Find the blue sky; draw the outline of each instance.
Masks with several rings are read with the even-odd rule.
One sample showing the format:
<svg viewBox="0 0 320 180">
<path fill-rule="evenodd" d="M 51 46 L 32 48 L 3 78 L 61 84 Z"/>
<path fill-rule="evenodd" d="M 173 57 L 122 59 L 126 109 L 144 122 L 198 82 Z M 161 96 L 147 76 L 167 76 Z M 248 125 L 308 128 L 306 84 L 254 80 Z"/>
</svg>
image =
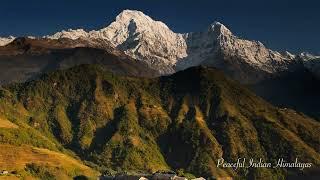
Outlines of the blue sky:
<svg viewBox="0 0 320 180">
<path fill-rule="evenodd" d="M 70 28 L 98 29 L 107 25 L 113 21 L 117 14 L 126 9 L 131 9 L 140 10 L 154 19 L 164 21 L 174 32 L 182 32 L 201 31 L 207 28 L 209 24 L 215 21 L 219 21 L 226 25 L 234 34 L 244 38 L 258 40 L 275 50 L 288 50 L 292 52 L 296 52 L 307 51 L 315 53 L 320 53 L 320 46 L 318 45 L 320 41 L 320 3 L 315 0 L 254 0 L 170 0 L 60 0 L 30 0 L 26 1 L 18 0 L 1 0 L 0 5 L 0 36 L 5 36 L 12 35 L 16 36 L 33 35 L 39 36 Z"/>
</svg>

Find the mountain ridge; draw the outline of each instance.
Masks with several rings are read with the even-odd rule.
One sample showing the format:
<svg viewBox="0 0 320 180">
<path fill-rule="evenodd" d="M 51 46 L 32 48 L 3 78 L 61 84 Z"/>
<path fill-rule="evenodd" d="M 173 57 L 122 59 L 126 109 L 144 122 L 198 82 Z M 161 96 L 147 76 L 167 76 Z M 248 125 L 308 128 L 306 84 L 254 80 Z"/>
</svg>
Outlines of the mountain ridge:
<svg viewBox="0 0 320 180">
<path fill-rule="evenodd" d="M 104 43 L 103 47 L 94 43 L 79 40 L 75 42 L 69 39 L 61 39 L 57 40 L 53 39 L 40 39 L 16 38 L 13 42 L 3 47 L 0 47 L 0 84 L 2 85 L 15 82 L 23 82 L 31 80 L 44 73 L 59 69 L 63 69 L 82 64 L 102 64 L 107 69 L 117 74 L 145 77 L 145 76 L 152 77 L 160 75 L 157 71 L 151 69 L 144 62 L 133 59 L 124 53 L 113 48 L 107 44 Z"/>
<path fill-rule="evenodd" d="M 151 172 L 170 169 L 176 170 L 181 168 L 197 176 L 210 177 L 239 177 L 257 179 L 266 177 L 271 178 L 287 177 L 293 174 L 299 175 L 300 170 L 290 169 L 257 168 L 235 170 L 231 168 L 216 168 L 217 159 L 222 157 L 227 160 L 235 162 L 238 157 L 255 158 L 261 158 L 273 162 L 279 157 L 283 157 L 289 161 L 298 156 L 303 160 L 313 163 L 317 166 L 320 162 L 318 130 L 320 126 L 319 122 L 304 115 L 289 109 L 279 109 L 266 102 L 236 82 L 224 76 L 222 71 L 213 68 L 201 67 L 193 67 L 169 76 L 154 78 L 136 78 L 116 75 L 104 70 L 100 65 L 82 65 L 65 70 L 61 70 L 46 74 L 35 80 L 26 83 L 4 86 L 1 91 L 0 106 L 7 108 L 21 107 L 29 116 L 18 118 L 14 122 L 26 123 L 47 137 L 54 139 L 84 159 L 100 166 L 115 170 Z M 12 116 L 20 116 L 19 113 L 3 114 L 8 120 L 13 120 Z M 85 72 L 86 76 L 81 75 Z"/>
<path fill-rule="evenodd" d="M 242 39 L 236 36 L 225 26 L 218 22 L 212 23 L 207 30 L 201 32 L 189 33 L 175 33 L 166 25 L 162 22 L 154 20 L 142 12 L 134 10 L 123 10 L 110 25 L 99 30 L 94 30 L 87 32 L 82 29 L 62 31 L 51 35 L 45 36 L 42 38 L 55 39 L 68 38 L 76 41 L 80 39 L 101 46 L 106 43 L 111 45 L 116 49 L 122 51 L 129 56 L 135 59 L 145 62 L 153 69 L 157 70 L 161 74 L 169 74 L 192 66 L 203 65 L 218 67 L 223 70 L 233 78 L 243 83 L 255 83 L 265 79 L 275 74 L 295 70 L 296 66 L 303 66 L 310 68 L 309 62 L 301 64 L 300 58 L 304 59 L 310 59 L 310 56 L 300 55 L 294 55 L 288 52 L 281 52 L 273 51 L 264 46 L 261 42 Z M 320 64 L 316 57 L 313 63 Z M 318 69 L 311 69 L 318 74 Z"/>
<path fill-rule="evenodd" d="M 223 56 L 234 56 L 241 60 L 240 64 L 250 64 L 253 68 L 264 71 L 268 73 L 273 73 L 286 70 L 288 62 L 281 62 L 293 59 L 293 55 L 284 56 L 277 52 L 270 51 L 264 47 L 262 43 L 242 40 L 232 34 L 232 32 L 221 23 L 215 22 L 208 27 L 208 32 L 196 33 L 186 33 L 182 34 L 173 32 L 165 25 L 162 22 L 154 21 L 148 16 L 139 11 L 125 10 L 117 16 L 116 20 L 107 27 L 97 31 L 90 31 L 86 38 L 103 38 L 108 40 L 134 58 L 145 61 L 151 61 L 150 66 L 156 68 L 160 67 L 168 68 L 168 72 L 160 72 L 163 74 L 171 73 L 177 70 L 181 70 L 193 66 L 199 65 L 206 60 L 211 62 L 206 65 L 214 65 L 221 64 L 221 60 L 216 57 L 220 54 L 220 50 L 224 52 Z M 135 25 L 133 32 L 129 33 L 130 26 Z M 54 35 L 47 38 L 59 38 Z M 278 66 L 273 66 L 275 62 Z"/>
</svg>

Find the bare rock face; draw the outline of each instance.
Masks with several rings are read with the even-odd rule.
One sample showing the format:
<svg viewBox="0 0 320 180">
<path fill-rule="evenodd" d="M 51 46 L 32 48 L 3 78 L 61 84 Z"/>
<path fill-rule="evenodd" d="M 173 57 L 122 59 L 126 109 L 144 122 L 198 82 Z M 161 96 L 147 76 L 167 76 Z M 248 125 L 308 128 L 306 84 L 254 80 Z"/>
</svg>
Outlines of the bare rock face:
<svg viewBox="0 0 320 180">
<path fill-rule="evenodd" d="M 87 32 L 82 29 L 62 31 L 50 36 L 46 36 L 43 38 L 52 39 L 61 39 L 66 38 L 82 42 L 87 41 L 88 46 L 106 49 L 112 49 L 111 46 L 116 49 L 121 51 L 132 58 L 145 62 L 151 68 L 156 70 L 161 74 L 169 74 L 194 66 L 203 65 L 216 67 L 222 70 L 233 78 L 243 83 L 254 83 L 267 78 L 272 75 L 288 71 L 297 66 L 300 61 L 298 57 L 288 52 L 281 52 L 273 51 L 264 46 L 261 42 L 242 39 L 236 36 L 225 26 L 218 22 L 211 24 L 207 30 L 201 32 L 180 34 L 172 31 L 164 23 L 154 20 L 140 11 L 130 10 L 123 10 L 110 25 L 104 28 Z M 310 63 L 302 63 L 308 68 L 315 67 L 306 65 Z"/>
</svg>

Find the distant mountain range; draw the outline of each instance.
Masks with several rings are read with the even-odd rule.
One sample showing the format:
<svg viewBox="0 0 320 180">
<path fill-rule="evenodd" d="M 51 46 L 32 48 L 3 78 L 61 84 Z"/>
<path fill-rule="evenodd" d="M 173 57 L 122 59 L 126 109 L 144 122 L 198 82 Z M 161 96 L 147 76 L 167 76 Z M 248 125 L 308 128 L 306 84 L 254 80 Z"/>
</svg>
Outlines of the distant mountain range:
<svg viewBox="0 0 320 180">
<path fill-rule="evenodd" d="M 109 45 L 106 49 L 110 49 L 110 45 L 116 49 L 123 52 L 132 58 L 145 62 L 151 68 L 156 70 L 161 74 L 168 74 L 194 66 L 201 65 L 213 66 L 221 69 L 231 77 L 243 83 L 255 83 L 280 73 L 293 71 L 297 68 L 305 67 L 316 74 L 319 78 L 319 57 L 304 53 L 298 55 L 294 55 L 288 52 L 281 52 L 273 51 L 265 47 L 261 42 L 242 39 L 236 36 L 225 26 L 217 21 L 211 24 L 208 29 L 202 32 L 181 34 L 172 32 L 163 22 L 156 21 L 139 11 L 129 10 L 125 10 L 117 16 L 115 21 L 108 26 L 99 30 L 95 30 L 87 32 L 82 29 L 62 31 L 58 32 L 53 35 L 44 36 L 43 39 L 71 39 L 79 42 L 79 46 L 84 45 L 83 42 L 88 44 L 105 48 L 105 44 Z M 0 39 L 0 45 L 4 45 L 13 41 L 13 37 Z"/>
</svg>

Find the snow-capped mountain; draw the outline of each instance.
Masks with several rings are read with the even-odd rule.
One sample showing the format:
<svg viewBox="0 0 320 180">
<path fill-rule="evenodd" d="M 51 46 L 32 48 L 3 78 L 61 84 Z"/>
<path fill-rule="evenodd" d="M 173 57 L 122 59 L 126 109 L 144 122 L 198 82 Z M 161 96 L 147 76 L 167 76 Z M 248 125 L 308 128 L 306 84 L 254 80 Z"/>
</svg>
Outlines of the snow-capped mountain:
<svg viewBox="0 0 320 180">
<path fill-rule="evenodd" d="M 185 34 L 186 43 L 188 48 L 188 56 L 177 63 L 177 69 L 184 69 L 190 66 L 200 65 L 198 64 L 213 66 L 221 69 L 234 78 L 242 82 L 247 83 L 257 81 L 264 78 L 269 74 L 277 73 L 279 72 L 288 70 L 294 63 L 295 56 L 288 52 L 282 53 L 268 49 L 261 42 L 255 41 L 251 41 L 239 38 L 232 33 L 228 28 L 219 22 L 216 22 L 211 25 L 207 31 L 196 33 L 189 33 Z"/>
<path fill-rule="evenodd" d="M 63 30 L 60 32 L 58 32 L 53 35 L 44 36 L 44 38 L 55 39 L 66 38 L 75 40 L 79 38 L 86 38 L 88 37 L 88 33 L 82 29 L 77 29 L 75 30 L 71 29 L 66 30 L 68 31 Z"/>
<path fill-rule="evenodd" d="M 159 70 L 163 74 L 174 73 L 174 67 L 178 60 L 187 57 L 187 47 L 185 39 L 182 34 L 175 33 L 168 28 L 165 24 L 159 21 L 155 21 L 141 12 L 129 10 L 126 10 L 117 16 L 115 21 L 105 28 L 95 31 L 86 32 L 82 29 L 63 31 L 50 36 L 45 36 L 45 38 L 55 39 L 64 38 L 76 39 L 81 38 L 86 38 L 89 40 L 94 41 L 98 39 L 103 39 L 109 41 L 114 46 L 136 59 L 143 60 L 155 69 Z"/>
<path fill-rule="evenodd" d="M 261 42 L 242 39 L 236 36 L 225 26 L 219 22 L 215 22 L 208 27 L 205 31 L 193 33 L 175 33 L 162 22 L 154 20 L 140 11 L 130 10 L 123 10 L 110 25 L 104 28 L 87 32 L 82 29 L 63 31 L 44 37 L 50 39 L 58 39 L 65 38 L 75 40 L 87 41 L 95 47 L 104 47 L 104 44 L 108 44 L 107 48 L 113 47 L 124 52 L 132 58 L 146 62 L 152 68 L 157 70 L 162 74 L 169 74 L 192 66 L 203 65 L 213 66 L 221 69 L 235 79 L 239 80 L 244 83 L 255 82 L 265 78 L 270 75 L 290 70 L 299 64 L 306 64 L 297 60 L 297 56 L 287 52 L 282 53 L 268 49 Z M 305 60 L 305 56 L 298 56 Z"/>
<path fill-rule="evenodd" d="M 12 42 L 15 38 L 16 37 L 10 36 L 8 37 L 0 37 L 0 46 L 4 46 Z"/>
<path fill-rule="evenodd" d="M 153 68 L 158 70 L 163 74 L 171 73 L 175 71 L 202 64 L 215 66 L 227 71 L 236 79 L 245 82 L 255 81 L 265 77 L 265 75 L 288 70 L 296 56 L 288 52 L 282 53 L 270 50 L 264 46 L 261 42 L 245 40 L 237 37 L 225 26 L 218 22 L 211 24 L 208 29 L 202 32 L 181 34 L 173 32 L 164 23 L 154 20 L 140 11 L 125 10 L 117 16 L 115 21 L 105 28 L 95 31 L 87 32 L 81 29 L 75 30 L 71 30 L 59 32 L 51 36 L 46 36 L 46 38 L 58 39 L 61 38 L 68 38 L 72 39 L 85 38 L 92 40 L 97 39 L 103 39 L 108 41 L 118 49 L 123 51 L 128 55 L 136 59 L 144 61 Z M 241 71 L 240 77 L 237 71 Z"/>
</svg>

